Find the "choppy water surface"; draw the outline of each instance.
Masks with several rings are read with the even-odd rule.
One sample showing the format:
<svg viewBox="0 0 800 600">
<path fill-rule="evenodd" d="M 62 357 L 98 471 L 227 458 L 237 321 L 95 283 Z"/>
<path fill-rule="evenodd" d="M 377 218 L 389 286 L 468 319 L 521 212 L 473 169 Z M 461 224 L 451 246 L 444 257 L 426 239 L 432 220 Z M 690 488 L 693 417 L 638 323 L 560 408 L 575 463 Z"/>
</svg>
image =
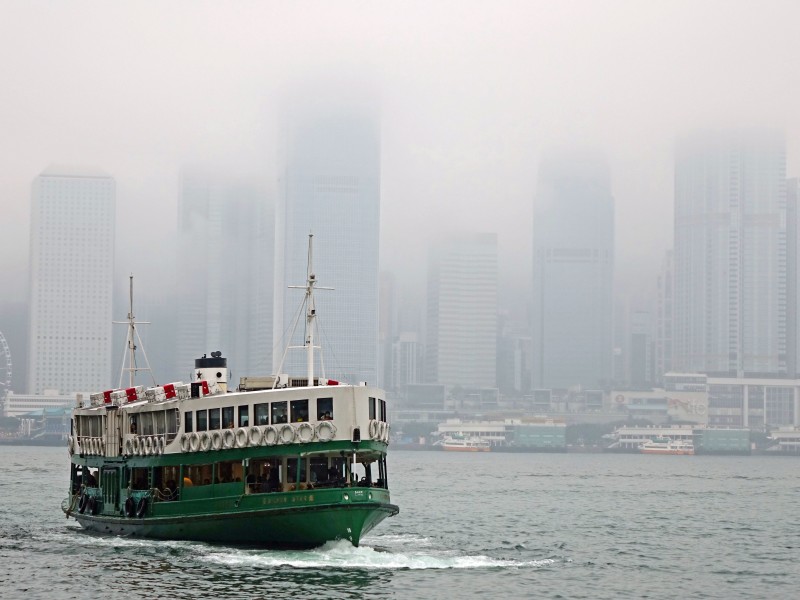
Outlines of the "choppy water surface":
<svg viewBox="0 0 800 600">
<path fill-rule="evenodd" d="M 382 523 L 357 549 L 340 541 L 312 551 L 272 551 L 188 542 L 165 542 L 88 535 L 59 511 L 67 481 L 67 453 L 63 448 L 0 447 L 0 595 L 4 598 L 355 598 L 731 598 L 800 598 L 800 459 L 769 457 L 689 457 L 620 455 L 458 454 L 435 452 L 391 452 L 390 487 L 401 514 Z"/>
</svg>

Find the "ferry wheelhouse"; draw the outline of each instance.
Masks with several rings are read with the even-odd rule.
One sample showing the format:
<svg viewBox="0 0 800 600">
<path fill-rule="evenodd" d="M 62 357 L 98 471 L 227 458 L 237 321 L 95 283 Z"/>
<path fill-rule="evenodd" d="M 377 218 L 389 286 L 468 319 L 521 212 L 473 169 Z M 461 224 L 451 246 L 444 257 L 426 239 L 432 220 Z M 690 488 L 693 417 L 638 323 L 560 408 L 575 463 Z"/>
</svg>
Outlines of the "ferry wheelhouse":
<svg viewBox="0 0 800 600">
<path fill-rule="evenodd" d="M 331 540 L 345 539 L 357 546 L 364 535 L 399 509 L 390 502 L 386 456 L 390 436 L 384 391 L 364 384 L 349 385 L 313 376 L 313 334 L 308 334 L 309 371 L 306 377 L 243 377 L 235 390 L 228 390 L 227 362 L 218 351 L 195 361 L 195 381 L 148 387 L 134 386 L 92 394 L 89 402 L 72 410 L 70 443 L 70 491 L 61 508 L 89 531 L 150 538 L 194 540 L 275 547 L 314 547 Z M 308 332 L 314 331 L 313 277 L 310 270 L 306 291 Z M 132 357 L 135 327 L 131 308 L 128 339 Z"/>
</svg>

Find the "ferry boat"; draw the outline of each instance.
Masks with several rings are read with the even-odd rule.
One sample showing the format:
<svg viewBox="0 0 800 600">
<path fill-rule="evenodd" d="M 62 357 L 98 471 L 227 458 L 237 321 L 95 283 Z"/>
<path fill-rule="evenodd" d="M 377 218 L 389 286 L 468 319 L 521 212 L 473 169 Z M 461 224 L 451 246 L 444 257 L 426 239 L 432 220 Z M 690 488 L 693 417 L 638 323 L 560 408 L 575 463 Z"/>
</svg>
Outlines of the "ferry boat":
<svg viewBox="0 0 800 600">
<path fill-rule="evenodd" d="M 444 451 L 473 452 L 489 452 L 491 449 L 490 441 L 484 439 L 475 437 L 467 437 L 447 436 L 437 443 Z"/>
<path fill-rule="evenodd" d="M 194 381 L 148 387 L 133 385 L 136 330 L 132 306 L 127 320 L 131 386 L 90 395 L 90 402 L 80 403 L 71 414 L 69 495 L 62 503 L 62 510 L 91 532 L 151 538 L 191 540 L 272 547 L 311 548 L 332 540 L 345 539 L 357 547 L 363 537 L 384 519 L 398 513 L 398 507 L 390 502 L 386 456 L 389 438 L 385 392 L 365 384 L 349 385 L 314 376 L 315 277 L 311 269 L 311 240 L 310 236 L 308 278 L 305 287 L 307 376 L 242 377 L 237 389 L 229 391 L 227 361 L 219 351 L 195 360 Z"/>
<path fill-rule="evenodd" d="M 640 447 L 640 452 L 646 454 L 693 455 L 694 455 L 694 447 L 692 441 L 680 440 L 673 440 L 669 438 L 656 438 L 652 440 L 644 443 Z"/>
</svg>

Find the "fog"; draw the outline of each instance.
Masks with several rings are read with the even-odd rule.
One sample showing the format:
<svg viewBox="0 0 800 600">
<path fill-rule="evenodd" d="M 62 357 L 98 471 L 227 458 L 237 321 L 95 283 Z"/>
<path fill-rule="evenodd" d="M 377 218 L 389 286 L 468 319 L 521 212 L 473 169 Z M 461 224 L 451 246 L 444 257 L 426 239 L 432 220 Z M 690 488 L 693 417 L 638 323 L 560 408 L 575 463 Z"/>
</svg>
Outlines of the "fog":
<svg viewBox="0 0 800 600">
<path fill-rule="evenodd" d="M 428 243 L 450 230 L 474 229 L 499 233 L 500 307 L 507 308 L 530 291 L 532 212 L 539 160 L 552 148 L 589 147 L 606 154 L 615 201 L 617 294 L 635 294 L 652 287 L 664 251 L 672 246 L 673 149 L 676 138 L 699 127 L 770 126 L 786 132 L 789 176 L 800 175 L 800 83 L 800 38 L 796 30 L 800 9 L 796 2 L 731 3 L 727 2 L 265 2 L 37 2 L 4 0 L 0 5 L 0 224 L 0 302 L 26 300 L 31 180 L 50 164 L 86 165 L 103 169 L 117 180 L 117 274 L 138 273 L 148 285 L 168 277 L 181 167 L 199 162 L 257 178 L 274 194 L 282 107 L 295 90 L 322 80 L 337 94 L 371 83 L 381 100 L 381 269 L 393 271 L 403 287 L 421 286 Z"/>
</svg>

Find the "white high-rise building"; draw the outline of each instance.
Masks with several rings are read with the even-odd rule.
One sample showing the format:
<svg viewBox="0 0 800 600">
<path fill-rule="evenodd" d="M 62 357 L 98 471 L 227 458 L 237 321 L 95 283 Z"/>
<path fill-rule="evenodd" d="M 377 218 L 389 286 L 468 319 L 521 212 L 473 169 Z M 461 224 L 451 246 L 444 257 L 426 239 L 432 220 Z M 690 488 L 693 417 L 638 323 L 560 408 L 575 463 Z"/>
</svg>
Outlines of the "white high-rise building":
<svg viewBox="0 0 800 600">
<path fill-rule="evenodd" d="M 428 382 L 463 387 L 496 388 L 497 323 L 498 319 L 497 295 L 498 279 L 497 235 L 493 233 L 472 233 L 452 236 L 434 246 L 431 250 L 428 275 L 428 293 L 426 363 L 426 378 Z"/>
<path fill-rule="evenodd" d="M 785 143 L 781 134 L 751 131 L 693 135 L 680 143 L 676 156 L 675 179 L 674 314 L 672 371 L 733 376 L 754 376 L 786 374 L 787 306 L 786 171 Z"/>
<path fill-rule="evenodd" d="M 52 389 L 64 394 L 82 391 L 99 391 L 110 387 L 112 371 L 112 299 L 115 239 L 115 182 L 112 177 L 97 171 L 49 167 L 33 181 L 30 240 L 29 353 L 28 392 L 36 395 Z"/>
<path fill-rule="evenodd" d="M 252 182 L 214 173 L 210 168 L 185 168 L 182 174 L 179 207 L 179 264 L 181 292 L 177 309 L 177 371 L 181 379 L 190 378 L 195 360 L 207 352 L 221 351 L 226 359 L 234 383 L 238 383 L 238 377 L 270 374 L 272 370 L 272 323 L 274 244 L 274 228 L 273 211 L 264 190 Z"/>
<path fill-rule="evenodd" d="M 609 387 L 612 378 L 613 338 L 614 201 L 611 194 L 610 175 L 604 159 L 591 155 L 568 155 L 546 160 L 540 166 L 538 190 L 534 208 L 533 240 L 532 371 L 532 385 L 536 389 L 581 387 L 595 389 Z"/>
<path fill-rule="evenodd" d="M 349 382 L 365 381 L 373 385 L 378 383 L 378 306 L 379 298 L 378 267 L 380 215 L 380 140 L 378 119 L 369 111 L 333 104 L 329 107 L 302 109 L 288 118 L 276 219 L 275 261 L 274 368 L 300 377 L 306 374 L 306 354 L 300 350 L 289 350 L 281 366 L 291 327 L 303 298 L 303 290 L 287 289 L 291 285 L 306 285 L 309 234 L 313 234 L 313 265 L 319 287 L 333 287 L 333 291 L 319 290 L 315 296 L 319 334 L 314 343 L 323 349 L 316 352 L 315 374 Z M 291 346 L 302 346 L 304 342 L 304 318 L 301 314 Z"/>
</svg>

